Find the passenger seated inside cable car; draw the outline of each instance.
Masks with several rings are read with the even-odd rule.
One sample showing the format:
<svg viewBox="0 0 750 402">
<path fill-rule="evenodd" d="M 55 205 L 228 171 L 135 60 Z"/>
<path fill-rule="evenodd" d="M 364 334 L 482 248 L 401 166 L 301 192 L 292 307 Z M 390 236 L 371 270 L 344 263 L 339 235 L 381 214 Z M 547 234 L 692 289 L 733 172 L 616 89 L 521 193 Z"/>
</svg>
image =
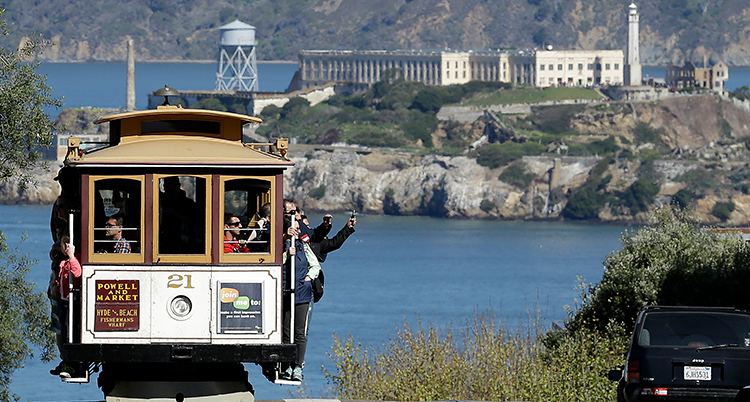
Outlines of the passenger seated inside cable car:
<svg viewBox="0 0 750 402">
<path fill-rule="evenodd" d="M 98 179 L 94 185 L 94 199 L 95 211 L 93 224 L 97 226 L 94 230 L 94 253 L 113 253 L 124 254 L 133 253 L 137 254 L 141 252 L 140 238 L 141 204 L 141 183 L 135 179 Z"/>
<path fill-rule="evenodd" d="M 261 179 L 233 179 L 224 181 L 224 254 L 268 252 L 270 243 L 271 213 L 271 186 L 270 181 Z"/>
<path fill-rule="evenodd" d="M 159 179 L 159 254 L 205 254 L 206 246 L 205 231 L 206 225 L 206 208 L 207 178 L 192 176 L 167 176 Z"/>
</svg>

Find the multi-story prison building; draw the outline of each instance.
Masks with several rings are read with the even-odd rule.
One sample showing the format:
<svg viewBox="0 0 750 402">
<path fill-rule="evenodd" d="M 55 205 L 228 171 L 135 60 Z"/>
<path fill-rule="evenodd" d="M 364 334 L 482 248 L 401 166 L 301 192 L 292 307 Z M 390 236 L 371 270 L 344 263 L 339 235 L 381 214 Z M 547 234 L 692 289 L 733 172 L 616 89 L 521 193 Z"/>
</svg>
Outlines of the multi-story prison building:
<svg viewBox="0 0 750 402">
<path fill-rule="evenodd" d="M 399 77 L 409 81 L 417 81 L 429 85 L 441 86 L 466 83 L 470 81 L 484 81 L 501 82 L 542 87 L 553 86 L 590 86 L 600 84 L 622 85 L 624 53 L 620 50 L 588 51 L 538 51 L 524 50 L 476 51 L 422 50 L 400 51 L 360 51 L 304 50 L 299 52 L 298 88 L 303 89 L 331 82 L 369 85 L 388 77 Z"/>
</svg>

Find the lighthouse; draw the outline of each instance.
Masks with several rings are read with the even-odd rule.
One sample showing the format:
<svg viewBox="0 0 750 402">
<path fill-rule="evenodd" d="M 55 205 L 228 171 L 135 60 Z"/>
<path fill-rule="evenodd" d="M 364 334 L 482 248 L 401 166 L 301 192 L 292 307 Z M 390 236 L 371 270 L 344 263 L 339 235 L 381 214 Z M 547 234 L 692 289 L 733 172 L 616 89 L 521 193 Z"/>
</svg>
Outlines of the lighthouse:
<svg viewBox="0 0 750 402">
<path fill-rule="evenodd" d="M 628 33 L 627 60 L 625 64 L 624 77 L 624 83 L 628 86 L 637 86 L 642 84 L 642 72 L 640 63 L 639 46 L 639 16 L 637 6 L 632 2 L 629 7 L 628 20 Z"/>
</svg>

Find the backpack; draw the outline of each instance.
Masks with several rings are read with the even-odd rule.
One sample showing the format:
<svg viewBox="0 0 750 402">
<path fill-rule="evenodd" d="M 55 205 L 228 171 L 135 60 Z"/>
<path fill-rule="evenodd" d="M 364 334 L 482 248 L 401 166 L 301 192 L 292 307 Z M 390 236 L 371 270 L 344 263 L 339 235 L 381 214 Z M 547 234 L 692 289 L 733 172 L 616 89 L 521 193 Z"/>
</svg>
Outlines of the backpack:
<svg viewBox="0 0 750 402">
<path fill-rule="evenodd" d="M 316 303 L 322 298 L 324 291 L 324 274 L 321 268 L 318 275 L 312 282 L 313 301 Z"/>
</svg>

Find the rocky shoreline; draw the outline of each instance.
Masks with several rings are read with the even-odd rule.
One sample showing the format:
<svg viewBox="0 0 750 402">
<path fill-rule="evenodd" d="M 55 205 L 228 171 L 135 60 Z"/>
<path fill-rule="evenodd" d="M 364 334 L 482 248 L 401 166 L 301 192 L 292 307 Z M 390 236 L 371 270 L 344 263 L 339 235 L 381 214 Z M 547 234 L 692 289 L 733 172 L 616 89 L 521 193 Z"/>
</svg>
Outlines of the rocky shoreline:
<svg viewBox="0 0 750 402">
<path fill-rule="evenodd" d="M 537 178 L 532 185 L 524 190 L 497 179 L 505 167 L 492 169 L 478 165 L 475 159 L 463 156 L 420 155 L 387 150 L 306 146 L 293 146 L 290 156 L 295 163 L 284 179 L 284 195 L 294 199 L 307 212 L 332 212 L 352 210 L 371 215 L 418 215 L 458 219 L 531 220 L 562 220 L 560 213 L 565 205 L 565 200 L 551 201 L 549 186 L 543 179 L 556 162 L 561 176 L 555 186 L 562 192 L 582 186 L 591 171 L 602 158 L 594 157 L 524 157 L 523 161 Z M 39 171 L 34 173 L 35 181 L 23 190 L 16 179 L 0 185 L 0 204 L 52 204 L 60 190 L 54 179 L 56 167 L 47 172 Z M 681 184 L 668 180 L 694 168 L 701 162 L 671 161 L 660 161 L 656 167 L 666 178 L 655 205 L 668 203 Z M 609 206 L 593 222 L 637 225 L 647 222 L 647 213 L 642 213 L 631 216 L 628 211 Z M 736 207 L 731 219 L 722 225 L 729 226 L 741 226 L 750 220 L 750 195 L 737 194 L 732 199 Z M 693 211 L 705 224 L 720 224 L 719 220 L 711 214 L 711 207 L 721 199 L 715 196 L 707 196 L 697 201 Z"/>
</svg>

